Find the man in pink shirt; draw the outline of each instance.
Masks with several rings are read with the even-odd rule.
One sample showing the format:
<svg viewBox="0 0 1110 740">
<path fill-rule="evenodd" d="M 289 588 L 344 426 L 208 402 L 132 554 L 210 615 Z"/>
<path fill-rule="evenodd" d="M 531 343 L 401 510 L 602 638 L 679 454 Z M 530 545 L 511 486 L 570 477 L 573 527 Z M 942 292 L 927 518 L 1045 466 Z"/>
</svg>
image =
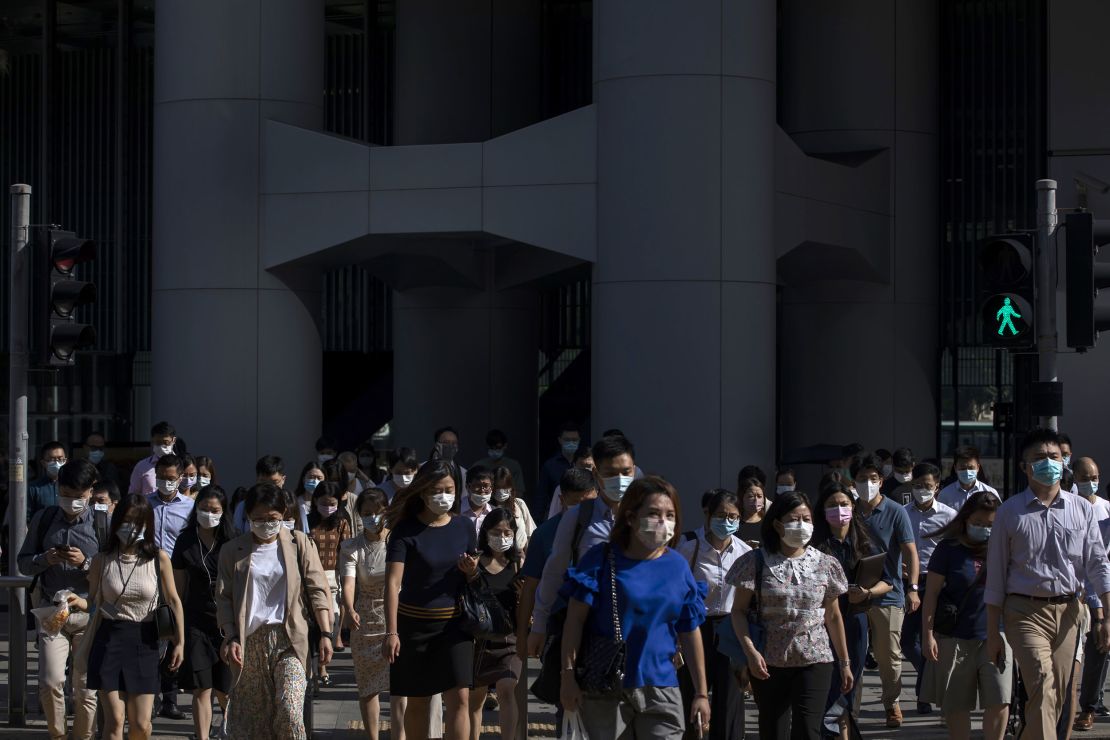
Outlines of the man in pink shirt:
<svg viewBox="0 0 1110 740">
<path fill-rule="evenodd" d="M 151 430 L 151 437 L 152 453 L 150 457 L 140 460 L 135 466 L 131 474 L 128 492 L 146 495 L 154 493 L 156 489 L 156 478 L 155 467 L 158 461 L 162 456 L 174 453 L 174 446 L 176 442 L 176 432 L 173 426 L 167 422 L 163 421 L 154 425 Z"/>
</svg>

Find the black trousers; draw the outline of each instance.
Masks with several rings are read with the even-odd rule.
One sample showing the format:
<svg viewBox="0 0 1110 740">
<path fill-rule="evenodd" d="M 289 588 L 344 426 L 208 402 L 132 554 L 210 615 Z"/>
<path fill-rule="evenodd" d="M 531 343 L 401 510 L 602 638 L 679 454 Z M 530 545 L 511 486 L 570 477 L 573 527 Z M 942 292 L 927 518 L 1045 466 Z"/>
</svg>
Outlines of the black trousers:
<svg viewBox="0 0 1110 740">
<path fill-rule="evenodd" d="M 716 625 L 728 616 L 717 617 L 709 617 L 700 629 L 704 654 L 706 659 L 707 681 L 710 694 L 711 710 L 711 726 L 707 738 L 711 740 L 728 740 L 744 738 L 744 699 L 732 670 L 729 658 L 721 654 L 716 647 Z M 694 689 L 688 668 L 684 666 L 679 672 L 679 680 L 687 728 L 684 738 L 693 740 L 699 737 L 698 729 L 688 721 L 693 699 Z"/>
<path fill-rule="evenodd" d="M 830 663 L 820 663 L 802 667 L 790 668 L 769 667 L 769 678 L 765 680 L 752 679 L 752 690 L 759 714 L 759 737 L 763 740 L 821 740 L 821 724 L 829 691 Z"/>
</svg>

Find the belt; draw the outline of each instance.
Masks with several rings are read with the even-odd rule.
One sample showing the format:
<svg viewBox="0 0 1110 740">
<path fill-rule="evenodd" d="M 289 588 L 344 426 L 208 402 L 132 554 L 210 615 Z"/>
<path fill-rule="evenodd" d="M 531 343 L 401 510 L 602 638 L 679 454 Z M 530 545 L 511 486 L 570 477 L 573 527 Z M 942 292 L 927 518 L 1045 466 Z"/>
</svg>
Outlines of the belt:
<svg viewBox="0 0 1110 740">
<path fill-rule="evenodd" d="M 1053 604 L 1066 604 L 1077 599 L 1078 595 L 1074 593 L 1068 594 L 1049 596 L 1036 596 L 1014 593 L 1012 595 L 1038 602 Z"/>
</svg>

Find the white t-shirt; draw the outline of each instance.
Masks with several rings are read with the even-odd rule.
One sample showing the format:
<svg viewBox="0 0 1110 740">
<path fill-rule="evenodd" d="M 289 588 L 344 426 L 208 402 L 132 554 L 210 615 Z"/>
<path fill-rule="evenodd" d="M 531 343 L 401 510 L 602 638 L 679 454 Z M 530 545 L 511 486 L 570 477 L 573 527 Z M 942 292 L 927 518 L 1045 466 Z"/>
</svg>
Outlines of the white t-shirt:
<svg viewBox="0 0 1110 740">
<path fill-rule="evenodd" d="M 265 625 L 281 624 L 285 621 L 287 582 L 283 559 L 276 542 L 256 545 L 251 555 L 248 591 L 248 614 L 247 637 Z"/>
<path fill-rule="evenodd" d="M 1101 521 L 1105 519 L 1110 519 L 1110 501 L 1097 496 L 1092 503 L 1092 507 L 1094 508 L 1096 521 Z"/>
</svg>

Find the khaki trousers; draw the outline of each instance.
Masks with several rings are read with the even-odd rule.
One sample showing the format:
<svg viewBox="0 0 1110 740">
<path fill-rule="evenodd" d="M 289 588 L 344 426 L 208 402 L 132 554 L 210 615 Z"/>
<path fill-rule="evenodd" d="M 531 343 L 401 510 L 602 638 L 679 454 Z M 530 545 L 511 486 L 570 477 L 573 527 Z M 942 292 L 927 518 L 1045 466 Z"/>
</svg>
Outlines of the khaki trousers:
<svg viewBox="0 0 1110 740">
<path fill-rule="evenodd" d="M 81 641 L 89 622 L 88 613 L 71 613 L 62 630 L 55 636 L 48 636 L 40 632 L 38 638 L 38 671 L 39 695 L 45 716 L 50 737 L 56 740 L 68 737 L 66 721 L 65 694 L 66 664 L 71 652 Z M 86 673 L 75 668 L 72 675 L 74 710 L 73 740 L 88 740 L 92 737 L 97 706 L 96 692 L 86 689 Z"/>
<path fill-rule="evenodd" d="M 871 629 L 872 651 L 879 668 L 882 690 L 881 694 L 884 707 L 889 709 L 898 704 L 902 688 L 902 665 L 903 657 L 900 646 L 904 614 L 904 608 L 896 606 L 872 606 L 867 611 L 868 619 Z"/>
<path fill-rule="evenodd" d="M 1051 604 L 1012 594 L 1005 598 L 1003 613 L 1005 633 L 1020 671 L 1028 697 L 1025 709 L 1026 726 L 1021 737 L 1030 738 L 1055 737 L 1057 723 L 1066 702 L 1066 692 L 1073 666 L 1079 629 L 1081 603 L 1077 599 L 1065 604 Z"/>
</svg>

